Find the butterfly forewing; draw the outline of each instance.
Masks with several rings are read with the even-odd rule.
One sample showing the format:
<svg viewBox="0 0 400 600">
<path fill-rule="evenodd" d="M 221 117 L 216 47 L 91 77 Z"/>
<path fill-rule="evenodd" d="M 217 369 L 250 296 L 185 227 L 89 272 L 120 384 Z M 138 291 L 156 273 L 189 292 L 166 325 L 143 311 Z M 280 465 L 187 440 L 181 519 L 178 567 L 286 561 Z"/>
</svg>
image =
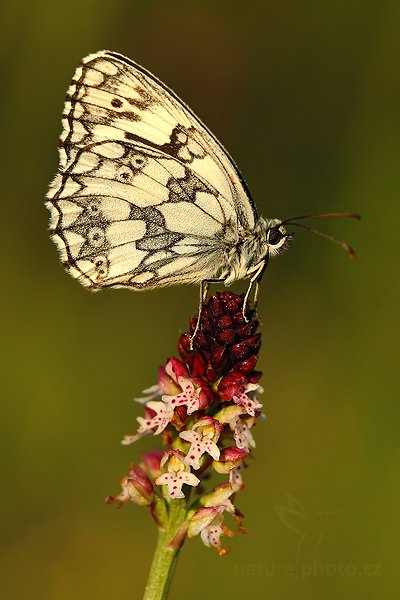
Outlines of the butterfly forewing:
<svg viewBox="0 0 400 600">
<path fill-rule="evenodd" d="M 241 231 L 253 228 L 256 216 L 255 209 L 241 176 L 233 162 L 217 141 L 188 108 L 170 91 L 151 75 L 124 57 L 110 52 L 100 52 L 84 59 L 75 74 L 67 96 L 63 118 L 63 132 L 60 139 L 60 167 L 48 193 L 52 234 L 60 250 L 63 262 L 82 283 L 95 289 L 107 286 L 126 286 L 140 289 L 180 282 L 197 282 L 215 275 L 222 265 L 224 241 Z"/>
</svg>

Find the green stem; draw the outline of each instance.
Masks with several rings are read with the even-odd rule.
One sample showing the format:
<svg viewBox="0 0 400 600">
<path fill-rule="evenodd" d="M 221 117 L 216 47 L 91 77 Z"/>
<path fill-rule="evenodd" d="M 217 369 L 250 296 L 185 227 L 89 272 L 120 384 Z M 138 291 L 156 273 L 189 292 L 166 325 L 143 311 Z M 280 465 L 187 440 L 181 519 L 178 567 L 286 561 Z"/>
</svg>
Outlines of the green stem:
<svg viewBox="0 0 400 600">
<path fill-rule="evenodd" d="M 185 521 L 186 515 L 186 499 L 177 499 L 170 501 L 169 506 L 168 519 L 165 528 L 159 530 L 159 535 L 144 595 L 142 600 L 166 600 L 168 595 L 176 562 L 182 542 L 181 536 L 176 534 Z"/>
</svg>

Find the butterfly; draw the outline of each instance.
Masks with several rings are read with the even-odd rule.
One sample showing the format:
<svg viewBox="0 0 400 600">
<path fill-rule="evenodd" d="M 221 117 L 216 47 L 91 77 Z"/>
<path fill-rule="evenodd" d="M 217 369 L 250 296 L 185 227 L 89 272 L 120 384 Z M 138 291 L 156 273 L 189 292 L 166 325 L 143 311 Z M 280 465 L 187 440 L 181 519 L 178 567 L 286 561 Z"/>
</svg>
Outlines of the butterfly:
<svg viewBox="0 0 400 600">
<path fill-rule="evenodd" d="M 200 283 L 200 308 L 210 282 L 222 282 L 227 286 L 240 279 L 249 279 L 244 306 L 254 283 L 258 284 L 270 258 L 283 252 L 287 247 L 292 235 L 285 230 L 285 221 L 260 217 L 247 186 L 235 163 L 217 139 L 177 95 L 149 72 L 126 57 L 112 51 L 102 51 L 85 57 L 76 70 L 67 93 L 62 122 L 63 128 L 59 143 L 60 169 L 48 188 L 46 205 L 50 211 L 50 235 L 58 247 L 63 264 L 78 281 L 92 290 L 113 287 L 123 287 L 140 290 L 181 283 Z"/>
</svg>

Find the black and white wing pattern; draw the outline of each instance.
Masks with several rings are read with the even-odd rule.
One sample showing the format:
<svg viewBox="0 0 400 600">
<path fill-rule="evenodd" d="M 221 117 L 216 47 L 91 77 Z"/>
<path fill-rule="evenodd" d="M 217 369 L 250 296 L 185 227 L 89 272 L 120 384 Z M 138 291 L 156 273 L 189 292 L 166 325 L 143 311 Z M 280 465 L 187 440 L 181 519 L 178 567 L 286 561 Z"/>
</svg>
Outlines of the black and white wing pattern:
<svg viewBox="0 0 400 600">
<path fill-rule="evenodd" d="M 63 263 L 81 283 L 93 289 L 114 286 L 124 286 L 136 289 L 150 288 L 179 282 L 196 283 L 216 275 L 223 266 L 224 248 L 238 242 L 242 234 L 253 229 L 257 217 L 256 210 L 246 186 L 235 164 L 220 144 L 183 102 L 151 74 L 122 55 L 103 50 L 85 58 L 76 71 L 68 91 L 63 117 L 63 130 L 60 140 L 60 163 L 58 173 L 50 186 L 46 204 L 51 212 L 51 234 L 59 249 Z"/>
</svg>

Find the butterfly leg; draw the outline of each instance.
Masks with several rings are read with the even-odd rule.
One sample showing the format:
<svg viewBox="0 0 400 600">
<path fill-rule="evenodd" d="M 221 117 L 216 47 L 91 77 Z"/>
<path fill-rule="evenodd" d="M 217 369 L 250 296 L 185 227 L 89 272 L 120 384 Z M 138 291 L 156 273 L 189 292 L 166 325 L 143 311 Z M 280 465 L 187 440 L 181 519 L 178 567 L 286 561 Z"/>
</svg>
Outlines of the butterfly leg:
<svg viewBox="0 0 400 600">
<path fill-rule="evenodd" d="M 258 300 L 260 288 L 260 283 L 264 273 L 269 263 L 269 255 L 266 256 L 264 263 L 265 263 L 255 283 L 255 290 L 253 302 L 254 304 L 255 317 L 259 322 L 260 320 L 258 310 Z M 262 325 L 261 321 L 260 324 Z"/>
<path fill-rule="evenodd" d="M 196 326 L 193 335 L 191 336 L 190 349 L 193 350 L 193 344 L 200 327 L 200 322 L 203 308 L 208 292 L 211 283 L 220 283 L 224 282 L 224 279 L 210 279 L 201 281 L 200 288 L 200 292 L 198 313 Z"/>
<path fill-rule="evenodd" d="M 259 293 L 259 284 L 265 270 L 268 264 L 268 258 L 261 262 L 258 268 L 253 275 L 250 280 L 248 288 L 244 297 L 242 311 L 243 316 L 246 322 L 250 321 L 249 320 L 246 315 L 246 308 L 247 304 L 253 284 L 255 284 L 254 303 L 254 307 L 257 316 L 258 314 L 257 309 L 257 305 Z"/>
<path fill-rule="evenodd" d="M 258 279 L 255 283 L 255 289 L 253 302 L 254 306 L 254 318 L 262 325 L 261 321 L 260 320 L 258 309 L 258 299 L 260 287 L 260 280 Z"/>
</svg>

